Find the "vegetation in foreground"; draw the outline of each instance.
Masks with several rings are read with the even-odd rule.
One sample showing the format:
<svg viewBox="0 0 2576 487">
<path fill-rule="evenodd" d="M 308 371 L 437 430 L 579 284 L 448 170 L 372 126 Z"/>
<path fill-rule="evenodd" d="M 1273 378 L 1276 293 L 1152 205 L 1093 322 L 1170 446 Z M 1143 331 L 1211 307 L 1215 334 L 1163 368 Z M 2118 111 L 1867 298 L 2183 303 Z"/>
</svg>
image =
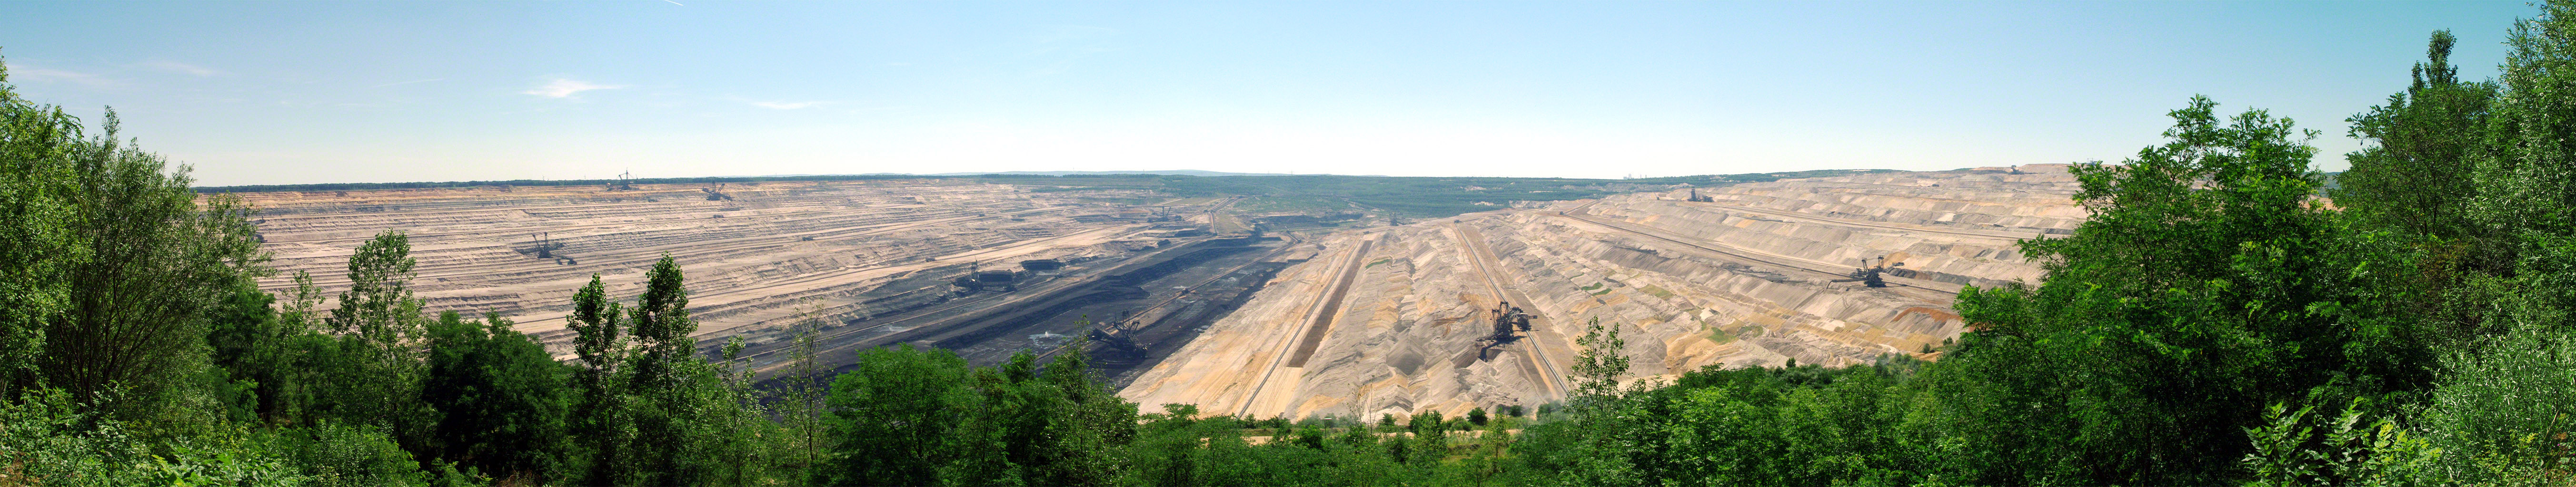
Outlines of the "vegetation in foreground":
<svg viewBox="0 0 2576 487">
<path fill-rule="evenodd" d="M 573 361 L 557 361 L 505 319 L 429 312 L 409 289 L 408 241 L 392 232 L 364 244 L 348 264 L 355 284 L 325 311 L 307 276 L 275 296 L 252 284 L 267 268 L 239 203 L 189 192 L 187 174 L 119 139 L 112 112 L 95 138 L 58 108 L 35 105 L 0 88 L 0 268 L 0 485 L 643 485 L 906 484 L 1177 485 L 1932 484 L 2567 485 L 2576 470 L 2576 210 L 2576 96 L 2576 2 L 2556 1 L 2512 31 L 2511 56 L 2494 82 L 2462 82 L 2446 59 L 2452 37 L 2438 31 L 2403 91 L 2347 121 L 2368 144 L 2323 204 L 2307 131 L 2258 110 L 2225 117 L 2205 98 L 2174 111 L 2167 141 L 2122 164 L 2076 167 L 2093 219 L 2069 237 L 2025 242 L 2047 265 L 2042 283 L 1962 291 L 1957 309 L 1973 328 L 1932 363 L 1893 358 L 1863 366 L 1701 370 L 1667 383 L 1627 380 L 1617 324 L 1591 324 L 1570 397 L 1530 418 L 1477 411 L 1460 421 L 1432 413 L 1369 424 L 1203 417 L 1186 404 L 1145 415 L 1089 378 L 1078 352 L 975 369 L 944 350 L 878 349 L 825 386 L 755 391 L 738 365 L 697 351 L 679 263 L 662 260 L 633 299 L 608 295 L 600 278 L 578 291 Z"/>
</svg>

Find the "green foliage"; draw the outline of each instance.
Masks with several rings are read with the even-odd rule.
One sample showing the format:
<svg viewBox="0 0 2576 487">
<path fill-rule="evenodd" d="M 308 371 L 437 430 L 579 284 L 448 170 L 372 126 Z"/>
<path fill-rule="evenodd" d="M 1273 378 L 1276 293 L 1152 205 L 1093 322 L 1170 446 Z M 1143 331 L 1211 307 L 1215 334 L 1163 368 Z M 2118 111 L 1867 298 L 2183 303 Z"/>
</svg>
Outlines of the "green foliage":
<svg viewBox="0 0 2576 487">
<path fill-rule="evenodd" d="M 514 324 L 497 314 L 487 314 L 482 321 L 465 321 L 453 312 L 444 313 L 427 329 L 428 365 L 421 398 L 441 415 L 432 432 L 433 456 L 466 465 L 477 471 L 503 477 L 562 478 L 566 453 L 570 448 L 564 416 L 569 368 L 554 361 L 540 343 L 512 328 Z"/>
<path fill-rule="evenodd" d="M 969 380 L 971 371 L 960 358 L 945 350 L 915 351 L 908 344 L 900 349 L 880 349 L 862 352 L 857 370 L 843 375 L 833 383 L 827 403 L 832 409 L 828 425 L 836 442 L 829 454 L 825 478 L 835 485 L 863 483 L 925 485 L 936 483 L 941 469 L 964 459 L 963 449 L 979 447 L 951 434 L 964 423 L 976 398 Z"/>
<path fill-rule="evenodd" d="M 2427 476 L 2441 450 L 2385 418 L 2363 424 L 2362 400 L 2356 399 L 2332 420 L 2310 415 L 2314 405 L 2288 412 L 2286 404 L 2273 404 L 2265 413 L 2266 424 L 2246 429 L 2254 450 L 2242 460 L 2254 478 L 2250 486 L 2333 485 L 2412 485 L 2437 483 Z"/>
<path fill-rule="evenodd" d="M 857 370 L 839 376 L 826 400 L 829 447 L 817 480 L 833 484 L 983 484 L 1106 485 L 1125 475 L 1133 458 L 1124 454 L 1128 445 L 1137 443 L 1136 408 L 1089 378 L 1079 345 L 1065 348 L 1049 366 L 1038 368 L 1034 355 L 1021 353 L 999 368 L 972 368 L 948 350 L 878 349 L 862 352 Z M 1195 409 L 1181 409 L 1172 415 L 1187 418 Z"/>
<path fill-rule="evenodd" d="M 205 364 L 204 342 L 210 318 L 240 281 L 266 273 L 265 260 L 238 198 L 211 198 L 201 204 L 187 188 L 187 167 L 168 172 L 164 159 L 119 141 L 118 119 L 111 110 L 102 118 L 102 135 L 59 151 L 70 173 L 64 200 L 69 205 L 70 243 L 86 249 L 56 269 L 72 290 L 62 311 L 44 322 L 43 352 L 35 362 L 45 384 L 66 389 L 83 402 L 97 402 L 130 419 L 199 414 L 194 408 L 163 408 L 191 392 L 183 389 Z"/>
<path fill-rule="evenodd" d="M 2562 484 L 2576 475 L 2576 416 L 2576 338 L 2558 328 L 2525 324 L 2500 337 L 2489 338 L 2471 353 L 2455 353 L 2447 360 L 2449 371 L 2433 393 L 2420 422 L 2432 432 L 2429 439 L 2443 451 L 2442 464 L 2448 478 L 2465 482 L 2508 484 Z"/>
<path fill-rule="evenodd" d="M 2478 188 L 2471 177 L 2477 154 L 2485 150 L 2479 133 L 2499 92 L 2496 83 L 2462 82 L 2448 59 L 2456 38 L 2447 30 L 2433 32 L 2427 50 L 2427 60 L 2415 65 L 2410 86 L 2390 97 L 2388 103 L 2347 119 L 2353 125 L 2349 134 L 2370 144 L 2346 157 L 2352 168 L 2336 177 L 2339 188 L 2329 193 L 2352 214 L 2406 233 L 2454 238 L 2473 234 L 2466 205 L 2476 197 Z"/>
<path fill-rule="evenodd" d="M 2343 310 L 2362 305 L 2349 280 L 2358 264 L 2336 260 L 2332 219 L 2307 202 L 2315 187 L 2306 167 L 2313 152 L 2290 123 L 2257 110 L 2221 122 L 2208 99 L 2197 98 L 2173 115 L 2168 144 L 2146 148 L 2124 165 L 2081 164 L 2073 167 L 2092 218 L 2068 238 L 2024 241 L 2024 253 L 2047 260 L 2040 288 L 1963 289 L 1956 309 L 1977 328 L 1943 364 L 1960 387 L 1938 391 L 1983 422 L 2029 426 L 1974 433 L 1969 443 L 2049 453 L 2017 459 L 1961 480 L 1972 482 L 2206 484 L 2228 477 L 2243 454 L 2242 426 L 2256 422 L 2263 407 L 2322 386 L 2348 393 L 2375 394 L 2387 389 L 2386 378 L 2346 374 L 2380 347 L 2404 342 L 2355 326 Z"/>
<path fill-rule="evenodd" d="M 30 391 L 12 401 L 0 401 L 0 483 L 23 485 L 119 486 L 126 485 L 297 485 L 313 481 L 271 440 L 236 428 L 160 442 L 150 440 L 127 423 L 90 411 L 59 388 Z"/>
<path fill-rule="evenodd" d="M 787 477 L 793 479 L 810 479 L 814 468 L 820 464 L 823 448 L 824 399 L 829 386 L 820 382 L 826 375 L 818 360 L 819 327 L 821 323 L 811 303 L 799 303 L 799 318 L 795 324 L 789 349 L 790 362 L 784 376 L 788 380 L 776 399 L 781 425 L 787 435 L 782 463 L 793 462 L 788 468 L 796 472 Z"/>
<path fill-rule="evenodd" d="M 0 265 L 0 394 L 12 395 L 35 380 L 34 369 L 47 347 L 46 326 L 70 308 L 72 286 L 66 277 L 72 265 L 89 259 L 87 247 L 75 244 L 74 157 L 84 143 L 81 122 L 57 107 L 40 106 L 21 98 L 7 82 L 5 65 L 0 65 L 0 223 Z"/>
<path fill-rule="evenodd" d="M 577 291 L 573 299 L 573 313 L 567 317 L 569 328 L 576 332 L 574 351 L 582 366 L 573 374 L 579 395 L 570 412 L 571 428 L 586 457 L 586 470 L 578 477 L 581 484 L 610 485 L 625 477 L 630 464 L 624 449 L 633 436 L 623 417 L 626 409 L 625 384 L 618 378 L 629 353 L 622 333 L 625 321 L 622 304 L 607 296 L 602 278 L 595 273 L 592 280 Z"/>
<path fill-rule="evenodd" d="M 327 422 L 318 426 L 287 432 L 285 440 L 292 452 L 295 462 L 316 478 L 314 484 L 329 486 L 411 486 L 428 484 L 430 479 L 417 462 L 382 429 L 374 425 L 351 426 Z"/>
<path fill-rule="evenodd" d="M 571 386 L 559 403 L 570 412 L 562 424 L 572 435 L 566 459 L 559 468 L 545 469 L 537 479 L 570 478 L 572 483 L 603 485 L 747 484 L 789 481 L 778 477 L 782 448 L 770 443 L 789 436 L 770 417 L 778 412 L 761 406 L 762 397 L 750 388 L 751 376 L 737 359 L 743 345 L 738 340 L 727 344 L 721 364 L 696 356 L 695 323 L 688 315 L 684 278 L 676 261 L 666 256 L 646 275 L 646 288 L 634 306 L 626 306 L 607 295 L 605 284 L 599 276 L 576 292 L 568 326 L 576 333 L 573 350 L 581 365 L 570 368 Z M 540 368 L 531 360 L 520 376 L 533 383 Z M 544 425 L 553 412 L 531 417 L 531 424 Z M 541 457 L 529 463 L 543 468 Z M 569 477 L 550 477 L 560 471 Z"/>
<path fill-rule="evenodd" d="M 1180 403 L 1143 416 L 1090 375 L 1079 344 L 978 369 L 947 350 L 877 349 L 821 388 L 818 341 L 809 312 L 792 333 L 788 388 L 758 391 L 738 337 L 714 360 L 701 356 L 680 264 L 665 255 L 631 303 L 610 295 L 599 275 L 573 295 L 569 365 L 498 316 L 430 318 L 410 289 L 409 240 L 391 231 L 361 245 L 349 265 L 350 286 L 325 318 L 311 275 L 274 297 L 253 284 L 266 271 L 239 200 L 188 193 L 186 172 L 118 140 L 112 111 L 97 138 L 60 109 L 31 104 L 0 83 L 0 315 L 0 485 L 465 485 L 778 485 L 783 484 L 1294 485 L 2427 484 L 2566 485 L 2576 473 L 2576 229 L 2576 0 L 2554 0 L 2514 29 L 2499 80 L 2465 83 L 2447 60 L 2455 37 L 2436 31 L 2405 89 L 2348 120 L 2365 145 L 2331 187 L 2308 167 L 2311 134 L 2258 110 L 2223 119 L 2204 97 L 2175 112 L 2167 141 L 2124 163 L 2074 166 L 2091 220 L 2068 237 L 2024 243 L 2047 271 L 2040 283 L 1962 289 L 1956 308 L 1970 327 L 1935 364 L 1894 353 L 1864 365 L 1699 370 L 1664 384 L 1631 380 L 1621 326 L 1589 322 L 1564 397 L 1525 422 L 1517 404 L 1450 419 L 1433 410 L 1367 424 L 1211 415 Z M 1235 206 L 1426 218 L 1494 208 L 1477 202 L 1574 199 L 1634 189 L 1849 174 L 1817 171 L 1616 181 L 1507 178 L 980 176 L 991 181 L 1198 197 L 1247 196 Z"/>
<path fill-rule="evenodd" d="M 1632 397 L 1647 389 L 1648 385 L 1641 383 L 1623 390 L 1620 379 L 1629 371 L 1630 359 L 1624 355 L 1626 346 L 1618 325 L 1603 325 L 1597 317 L 1588 322 L 1585 333 L 1576 342 L 1585 349 L 1568 370 L 1573 384 L 1566 401 L 1574 415 L 1569 433 L 1577 438 L 1570 468 L 1564 470 L 1566 482 L 1587 485 L 1632 484 L 1645 482 L 1633 457 L 1647 448 L 1640 439 L 1646 424 L 1638 420 L 1648 415 Z"/>
<path fill-rule="evenodd" d="M 333 377 L 321 391 L 320 415 L 347 424 L 370 425 L 413 448 L 423 448 L 436 413 L 420 400 L 424 365 L 421 349 L 424 321 L 422 301 L 414 296 L 408 285 L 416 261 L 410 257 L 408 238 L 400 232 L 387 231 L 359 246 L 348 265 L 349 288 L 338 295 L 337 305 L 324 321 L 339 336 L 335 354 L 322 360 Z"/>
<path fill-rule="evenodd" d="M 666 254 L 646 275 L 647 284 L 636 305 L 627 308 L 633 346 L 627 367 L 627 390 L 632 397 L 623 416 L 635 433 L 629 449 L 633 483 L 652 485 L 694 484 L 710 473 L 710 464 L 688 462 L 693 437 L 689 431 L 700 395 L 716 392 L 704 389 L 708 371 L 694 355 L 696 342 L 689 335 L 695 331 L 697 323 L 686 314 L 687 294 L 683 284 L 684 277 L 675 260 Z"/>
</svg>

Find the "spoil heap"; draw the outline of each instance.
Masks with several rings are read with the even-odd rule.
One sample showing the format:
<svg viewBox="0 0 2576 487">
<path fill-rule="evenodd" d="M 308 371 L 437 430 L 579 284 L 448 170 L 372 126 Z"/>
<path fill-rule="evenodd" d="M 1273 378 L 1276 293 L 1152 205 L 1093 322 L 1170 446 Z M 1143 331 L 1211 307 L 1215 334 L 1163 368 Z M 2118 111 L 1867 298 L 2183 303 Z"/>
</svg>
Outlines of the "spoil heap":
<svg viewBox="0 0 2576 487">
<path fill-rule="evenodd" d="M 1566 368 L 1580 350 L 1573 342 L 1592 318 L 1622 328 L 1638 376 L 1669 376 L 1710 365 L 1861 364 L 1886 354 L 1915 354 L 1957 335 L 1963 326 L 1948 307 L 1961 285 L 1991 286 L 2040 276 L 2038 264 L 2020 256 L 2015 240 L 2071 232 L 2085 215 L 2070 199 L 2077 186 L 2062 164 L 1934 172 L 1873 173 L 1736 185 L 1696 190 L 1642 193 L 1340 233 L 1323 238 L 1316 258 L 1288 268 L 1243 307 L 1129 385 L 1121 394 L 1153 410 L 1165 403 L 1194 403 L 1213 414 L 1362 417 L 1427 410 L 1456 414 L 1478 406 L 1545 403 L 1564 397 Z M 1490 341 L 1492 312 L 1506 302 L 1534 314 L 1531 330 L 1497 346 Z M 1895 263 L 1879 288 L 1849 281 L 1863 258 Z"/>
</svg>

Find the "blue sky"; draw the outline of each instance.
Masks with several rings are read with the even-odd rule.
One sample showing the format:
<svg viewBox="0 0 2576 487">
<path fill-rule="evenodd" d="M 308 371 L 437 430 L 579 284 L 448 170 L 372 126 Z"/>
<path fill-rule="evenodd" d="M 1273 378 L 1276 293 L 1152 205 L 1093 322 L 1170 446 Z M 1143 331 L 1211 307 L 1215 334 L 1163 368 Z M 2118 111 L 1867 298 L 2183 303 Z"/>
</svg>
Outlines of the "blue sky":
<svg viewBox="0 0 2576 487">
<path fill-rule="evenodd" d="M 2536 10 L 2520 2 L 1141 2 L 738 2 L 649 0 L 577 2 L 0 2 L 0 52 L 21 95 L 92 118 L 111 105 L 144 148 L 194 166 L 201 185 L 462 180 L 606 178 L 626 169 L 645 177 L 834 173 L 1164 169 L 1351 174 L 1625 177 L 1840 168 L 1924 169 L 2122 159 L 2157 141 L 2169 111 L 2195 93 L 2213 96 L 2227 112 L 2261 107 L 2321 132 L 2319 166 L 2334 171 L 2356 146 L 2342 121 L 2402 88 L 2432 29 L 2453 29 L 2464 79 L 2491 77 L 2511 22 Z"/>
</svg>

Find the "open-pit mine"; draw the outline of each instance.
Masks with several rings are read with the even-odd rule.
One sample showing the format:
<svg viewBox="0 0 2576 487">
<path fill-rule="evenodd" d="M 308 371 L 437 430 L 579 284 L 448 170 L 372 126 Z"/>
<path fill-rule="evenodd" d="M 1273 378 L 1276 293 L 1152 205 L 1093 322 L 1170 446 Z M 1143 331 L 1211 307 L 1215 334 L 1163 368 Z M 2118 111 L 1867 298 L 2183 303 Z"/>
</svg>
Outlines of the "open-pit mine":
<svg viewBox="0 0 2576 487">
<path fill-rule="evenodd" d="M 2070 200 L 2077 186 L 2062 164 L 1933 172 L 1881 172 L 1632 194 L 1336 233 L 1313 239 L 1315 257 L 1285 268 L 1257 297 L 1127 385 L 1121 394 L 1141 404 L 1194 403 L 1206 412 L 1258 416 L 1372 418 L 1428 409 L 1456 415 L 1474 407 L 1541 404 L 1565 397 L 1568 368 L 1581 351 L 1575 341 L 1592 319 L 1621 329 L 1637 376 L 1669 376 L 1711 365 L 1853 364 L 1896 353 L 1936 359 L 1923 351 L 1961 333 L 1963 325 L 1949 307 L 1962 285 L 1992 286 L 2040 277 L 2039 264 L 2018 254 L 2017 240 L 2071 232 L 2086 214 Z"/>
<path fill-rule="evenodd" d="M 1362 204 L 1330 210 L 1340 223 L 1256 231 L 1248 222 L 1303 222 L 1318 215 L 1243 213 L 1235 197 L 1170 197 L 1151 188 L 1036 187 L 967 178 L 244 192 L 280 274 L 262 286 L 283 291 L 294 271 L 309 271 L 326 294 L 345 287 L 345 261 L 360 242 L 388 229 L 408 233 L 418 264 L 412 286 L 433 310 L 506 315 L 565 354 L 570 297 L 594 274 L 605 275 L 613 296 L 635 296 L 644 270 L 666 253 L 682 263 L 703 348 L 743 337 L 749 365 L 775 378 L 787 365 L 791 324 L 816 322 L 825 367 L 847 370 L 859 349 L 905 344 L 954 350 L 979 364 L 993 364 L 1022 349 L 1050 353 L 1083 342 L 1100 373 L 1148 411 L 1167 403 L 1192 403 L 1208 414 L 1360 417 L 1552 402 L 1565 396 L 1579 336 L 1592 319 L 1621 329 L 1638 376 L 1668 376 L 1711 365 L 1851 364 L 1899 353 L 1920 356 L 1963 330 L 1949 307 L 1961 285 L 1991 286 L 2039 277 L 2039 265 L 2019 255 L 2016 240 L 2070 232 L 2085 216 L 2062 164 L 1931 172 L 1870 172 L 1619 194 L 1598 199 L 1494 205 L 1501 210 L 1432 219 L 1370 217 Z"/>
<path fill-rule="evenodd" d="M 345 263 L 360 242 L 388 229 L 408 233 L 418 265 L 412 287 L 431 309 L 504 315 L 559 349 L 571 338 L 564 321 L 573 293 L 594 274 L 603 274 L 613 296 L 640 293 L 642 272 L 663 255 L 675 256 L 687 272 L 691 314 L 699 320 L 698 339 L 711 347 L 737 335 L 750 342 L 749 359 L 764 371 L 781 368 L 789 325 L 813 319 L 827 351 L 906 343 L 955 349 L 986 364 L 1024 348 L 1044 349 L 1049 336 L 1086 334 L 1075 316 L 1168 321 L 1170 325 L 1127 333 L 1153 347 L 1222 314 L 1223 299 L 1240 299 L 1275 272 L 1280 239 L 1214 238 L 1207 234 L 1212 213 L 1231 200 L 1205 197 L 1171 205 L 1098 204 L 1103 197 L 1150 197 L 1149 191 L 1069 194 L 958 178 L 713 184 L 614 184 L 595 186 L 491 186 L 427 189 L 242 193 L 257 209 L 260 235 L 282 273 L 262 284 L 273 292 L 294 286 L 287 276 L 306 270 L 326 296 L 346 287 Z M 824 353 L 828 366 L 847 366 L 855 354 Z"/>
</svg>

